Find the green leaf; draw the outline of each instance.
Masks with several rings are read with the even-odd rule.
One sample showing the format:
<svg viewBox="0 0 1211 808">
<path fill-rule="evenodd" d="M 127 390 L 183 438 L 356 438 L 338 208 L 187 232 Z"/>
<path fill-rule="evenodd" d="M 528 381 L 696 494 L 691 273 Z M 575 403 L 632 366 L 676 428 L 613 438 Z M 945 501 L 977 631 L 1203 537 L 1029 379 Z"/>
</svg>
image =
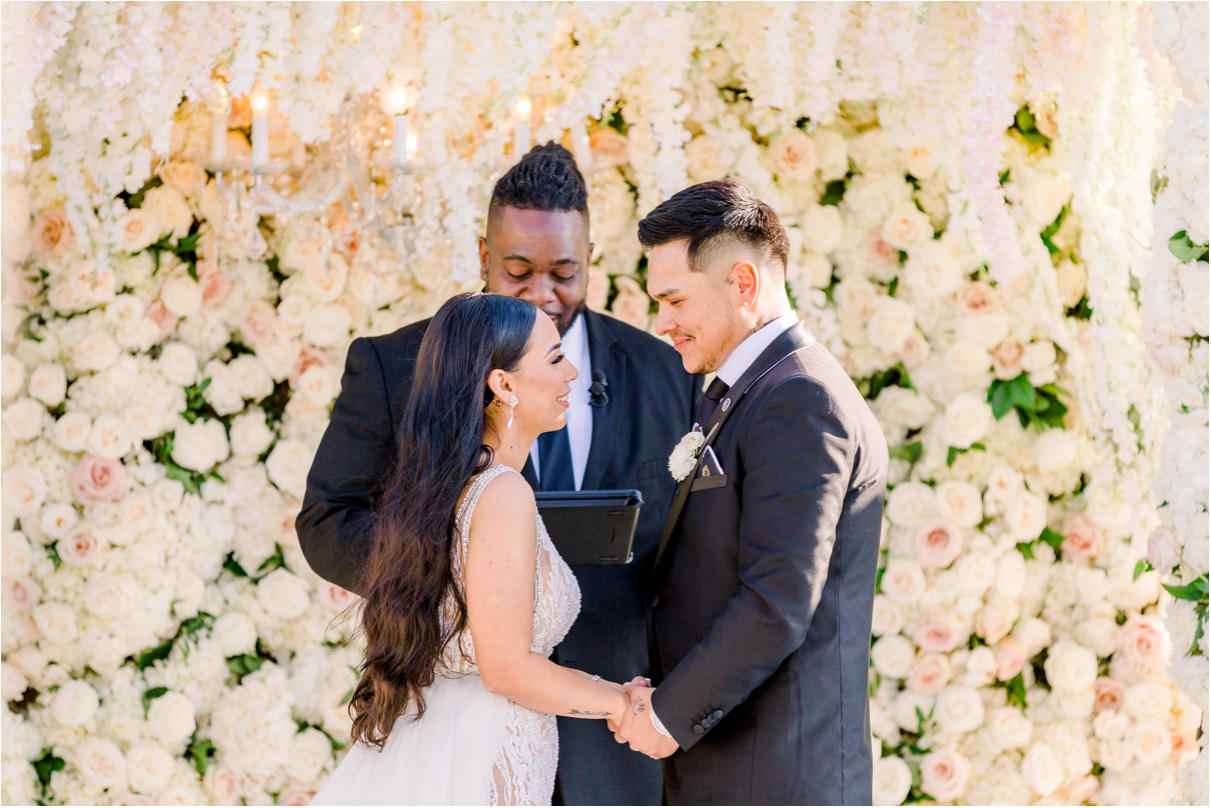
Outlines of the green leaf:
<svg viewBox="0 0 1211 808">
<path fill-rule="evenodd" d="M 1026 689 L 1022 672 L 1020 672 L 1011 679 L 1006 681 L 999 681 L 993 684 L 995 687 L 999 687 L 1004 689 L 1006 693 L 1006 700 L 1007 704 L 1020 707 L 1022 709 L 1026 709 Z"/>
<path fill-rule="evenodd" d="M 888 290 L 887 292 L 890 297 L 895 297 L 899 282 L 899 277 L 897 276 L 892 278 L 888 285 Z"/>
<path fill-rule="evenodd" d="M 1165 590 L 1176 599 L 1198 602 L 1208 602 L 1208 573 L 1204 574 L 1187 584 L 1181 585 L 1174 585 L 1162 584 Z"/>
<path fill-rule="evenodd" d="M 1038 411 L 1041 407 L 1041 403 L 1033 386 L 1029 381 L 1028 375 L 1024 373 L 1009 381 L 1009 390 L 1012 403 L 1016 407 L 1032 411 Z"/>
<path fill-rule="evenodd" d="M 54 755 L 53 747 L 44 747 L 40 757 L 32 762 L 43 797 L 47 797 L 47 791 L 53 773 L 64 769 L 66 764 L 65 760 Z"/>
<path fill-rule="evenodd" d="M 880 566 L 877 570 L 876 576 L 875 589 L 876 594 L 881 593 L 881 582 L 886 571 L 886 566 Z"/>
<path fill-rule="evenodd" d="M 162 685 L 146 690 L 142 695 L 141 700 L 144 711 L 145 718 L 148 716 L 150 705 L 153 700 L 166 694 L 170 689 Z"/>
<path fill-rule="evenodd" d="M 1197 261 L 1207 261 L 1208 253 L 1208 244 L 1195 244 L 1189 237 L 1186 231 L 1182 230 L 1174 234 L 1168 242 L 1169 251 L 1180 261 L 1186 263 Z"/>
<path fill-rule="evenodd" d="M 826 186 L 824 195 L 820 199 L 820 205 L 830 205 L 834 206 L 839 205 L 847 189 L 848 181 L 848 176 L 844 179 L 840 179 L 829 182 Z"/>
<path fill-rule="evenodd" d="M 229 554 L 225 560 L 222 567 L 235 577 L 249 577 L 247 573 L 242 567 L 234 558 L 233 554 Z"/>
<path fill-rule="evenodd" d="M 1015 545 L 1017 549 L 1025 559 L 1034 559 L 1035 557 L 1032 547 L 1033 542 L 1020 542 Z"/>
<path fill-rule="evenodd" d="M 1135 564 L 1133 575 L 1133 581 L 1138 579 L 1143 572 L 1151 571 L 1153 568 L 1150 562 L 1146 559 L 1141 559 Z"/>
<path fill-rule="evenodd" d="M 125 203 L 128 209 L 140 208 L 148 191 L 163 184 L 162 178 L 154 176 L 141 188 L 133 194 L 127 196 Z"/>
<path fill-rule="evenodd" d="M 151 666 L 156 662 L 168 657 L 172 649 L 175 638 L 170 638 L 165 640 L 153 647 L 142 651 L 130 657 L 137 669 L 142 671 Z"/>
<path fill-rule="evenodd" d="M 245 654 L 229 657 L 227 661 L 229 670 L 238 677 L 242 677 L 258 670 L 263 665 L 265 660 L 255 654 L 249 654 Z"/>
<path fill-rule="evenodd" d="M 923 451 L 922 441 L 918 440 L 905 445 L 893 447 L 889 450 L 889 454 L 892 458 L 905 460 L 911 463 L 915 463 L 921 458 Z"/>
<path fill-rule="evenodd" d="M 1037 131 L 1035 119 L 1032 113 L 1027 106 L 1023 106 L 1017 112 L 1015 118 L 1015 126 L 1023 133 L 1032 132 Z"/>
<path fill-rule="evenodd" d="M 213 744 L 209 739 L 196 737 L 196 732 L 183 756 L 192 760 L 199 775 L 204 775 L 211 759 L 217 753 Z"/>
<path fill-rule="evenodd" d="M 999 184 L 1003 186 L 1010 180 L 1011 174 L 1011 169 L 1006 168 L 999 176 Z"/>
<path fill-rule="evenodd" d="M 1048 527 L 1043 529 L 1038 540 L 1042 541 L 1058 551 L 1064 540 L 1064 536 L 1051 528 Z"/>
<path fill-rule="evenodd" d="M 263 577 L 271 571 L 280 567 L 284 566 L 285 561 L 283 553 L 280 547 L 275 544 L 275 554 L 266 559 L 258 566 L 255 577 L 258 579 Z"/>
<path fill-rule="evenodd" d="M 1013 409 L 1013 405 L 1011 395 L 1008 387 L 1006 383 L 996 379 L 990 386 L 988 393 L 988 400 L 995 418 L 999 420 Z"/>
<path fill-rule="evenodd" d="M 946 463 L 948 467 L 952 467 L 959 454 L 964 451 L 952 446 L 948 448 Z"/>
<path fill-rule="evenodd" d="M 48 558 L 51 560 L 56 571 L 62 566 L 62 559 L 57 550 L 57 540 L 43 545 Z"/>
<path fill-rule="evenodd" d="M 200 611 L 194 616 L 183 621 L 177 635 L 189 637 L 204 629 L 208 629 L 212 626 L 215 619 L 214 615 L 204 611 Z"/>
</svg>

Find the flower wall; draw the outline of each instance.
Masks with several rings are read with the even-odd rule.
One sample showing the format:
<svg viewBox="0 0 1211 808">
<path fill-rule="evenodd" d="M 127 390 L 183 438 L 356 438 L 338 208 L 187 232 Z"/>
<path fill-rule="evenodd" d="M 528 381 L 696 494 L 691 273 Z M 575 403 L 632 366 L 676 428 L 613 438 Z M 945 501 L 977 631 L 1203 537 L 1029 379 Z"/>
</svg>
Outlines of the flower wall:
<svg viewBox="0 0 1211 808">
<path fill-rule="evenodd" d="M 359 650 L 343 612 L 353 597 L 309 572 L 292 529 L 310 459 L 325 425 L 349 340 L 419 320 L 478 277 L 475 243 L 493 181 L 512 162 L 513 104 L 524 90 L 540 109 L 535 135 L 567 142 L 585 125 L 594 242 L 589 304 L 646 328 L 651 322 L 635 225 L 640 215 L 687 183 L 734 174 L 779 210 L 792 241 L 789 287 L 799 312 L 866 393 L 888 437 L 893 458 L 872 642 L 871 690 L 876 802 L 1206 802 L 1207 360 L 1206 7 L 1194 6 L 843 4 L 581 6 L 396 4 L 150 5 L 51 3 L 4 7 L 3 614 L 3 802 L 305 803 L 342 754 Z M 211 122 L 202 99 L 219 80 L 236 99 L 225 132 L 229 154 L 250 151 L 248 94 L 258 79 L 276 87 L 270 149 L 318 160 L 339 137 L 343 101 L 403 82 L 416 90 L 420 207 L 410 243 L 385 238 L 346 201 L 311 213 L 259 216 L 234 203 L 207 167 Z"/>
</svg>

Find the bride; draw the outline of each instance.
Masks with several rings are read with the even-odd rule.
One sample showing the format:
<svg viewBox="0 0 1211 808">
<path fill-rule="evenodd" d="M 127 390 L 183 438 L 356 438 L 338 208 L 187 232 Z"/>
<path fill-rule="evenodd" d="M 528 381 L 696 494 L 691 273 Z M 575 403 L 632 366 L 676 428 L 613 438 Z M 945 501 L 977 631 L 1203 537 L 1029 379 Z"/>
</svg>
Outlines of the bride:
<svg viewBox="0 0 1211 808">
<path fill-rule="evenodd" d="M 550 804 L 558 755 L 556 715 L 619 721 L 628 702 L 621 686 L 547 660 L 579 614 L 580 594 L 575 578 L 555 549 L 537 513 L 533 492 L 520 473 L 538 434 L 564 426 L 570 385 L 578 372 L 562 354 L 557 327 L 532 304 L 511 297 L 475 293 L 456 296 L 441 307 L 424 337 L 400 434 L 398 461 L 382 502 L 369 565 L 362 627 L 368 647 L 351 703 L 353 746 L 312 804 Z"/>
</svg>

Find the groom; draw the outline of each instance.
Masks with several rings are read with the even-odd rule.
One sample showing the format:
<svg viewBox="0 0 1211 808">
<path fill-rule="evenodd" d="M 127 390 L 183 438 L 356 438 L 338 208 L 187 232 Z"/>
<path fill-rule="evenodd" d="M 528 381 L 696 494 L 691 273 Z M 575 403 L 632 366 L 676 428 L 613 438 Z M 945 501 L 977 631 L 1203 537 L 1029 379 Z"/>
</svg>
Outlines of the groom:
<svg viewBox="0 0 1211 808">
<path fill-rule="evenodd" d="M 657 331 L 670 337 L 690 373 L 716 373 L 697 418 L 705 438 L 676 492 L 657 554 L 648 615 L 653 688 L 627 686 L 632 704 L 615 738 L 652 757 L 665 757 L 665 795 L 669 804 L 869 804 L 872 798 L 868 679 L 868 653 L 888 454 L 881 431 L 862 397 L 833 356 L 799 323 L 784 292 L 788 239 L 774 211 L 736 181 L 717 181 L 686 188 L 657 207 L 639 224 L 639 240 L 650 249 L 646 287 L 659 304 Z"/>
<path fill-rule="evenodd" d="M 683 372 L 675 352 L 655 337 L 584 306 L 592 252 L 585 182 L 570 153 L 552 142 L 532 149 L 496 183 L 489 206 L 485 236 L 480 239 L 481 273 L 488 291 L 529 300 L 557 324 L 565 353 L 580 372 L 570 395 L 567 428 L 541 436 L 523 473 L 537 490 L 639 489 L 645 497 L 635 534 L 634 561 L 629 565 L 572 567 L 582 591 L 582 613 L 555 652 L 558 663 L 620 682 L 648 665 L 643 602 L 665 512 L 676 486 L 667 473 L 667 451 L 693 413 L 698 380 Z M 319 576 L 357 592 L 361 567 L 369 555 L 369 537 L 377 498 L 395 452 L 395 431 L 402 416 L 427 320 L 386 335 L 357 339 L 350 345 L 341 390 L 308 477 L 306 495 L 296 523 L 301 547 L 309 563 Z M 661 766 L 616 745 L 599 722 L 560 718 L 556 799 L 568 804 L 659 804 Z"/>
</svg>

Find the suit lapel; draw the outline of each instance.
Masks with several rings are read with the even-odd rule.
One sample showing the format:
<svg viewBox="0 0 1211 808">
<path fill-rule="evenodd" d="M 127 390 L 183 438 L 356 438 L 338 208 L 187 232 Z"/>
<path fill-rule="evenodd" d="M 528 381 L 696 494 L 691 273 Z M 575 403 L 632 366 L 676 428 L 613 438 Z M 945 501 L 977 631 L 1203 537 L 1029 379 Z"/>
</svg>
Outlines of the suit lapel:
<svg viewBox="0 0 1211 808">
<path fill-rule="evenodd" d="M 706 438 L 693 469 L 679 484 L 665 522 L 652 569 L 657 568 L 679 522 L 680 517 L 706 448 L 712 444 L 719 434 L 724 423 L 736 409 L 740 401 L 758 381 L 791 354 L 814 343 L 814 337 L 799 323 L 786 330 L 769 345 L 730 388 L 703 429 Z"/>
<path fill-rule="evenodd" d="M 617 439 L 623 418 L 628 386 L 628 362 L 625 354 L 613 348 L 617 340 L 600 315 L 586 309 L 584 313 L 592 372 L 604 374 L 608 402 L 604 406 L 592 407 L 592 428 L 590 449 L 582 482 L 582 490 L 593 490 L 600 487 L 615 448 L 621 442 Z"/>
</svg>

